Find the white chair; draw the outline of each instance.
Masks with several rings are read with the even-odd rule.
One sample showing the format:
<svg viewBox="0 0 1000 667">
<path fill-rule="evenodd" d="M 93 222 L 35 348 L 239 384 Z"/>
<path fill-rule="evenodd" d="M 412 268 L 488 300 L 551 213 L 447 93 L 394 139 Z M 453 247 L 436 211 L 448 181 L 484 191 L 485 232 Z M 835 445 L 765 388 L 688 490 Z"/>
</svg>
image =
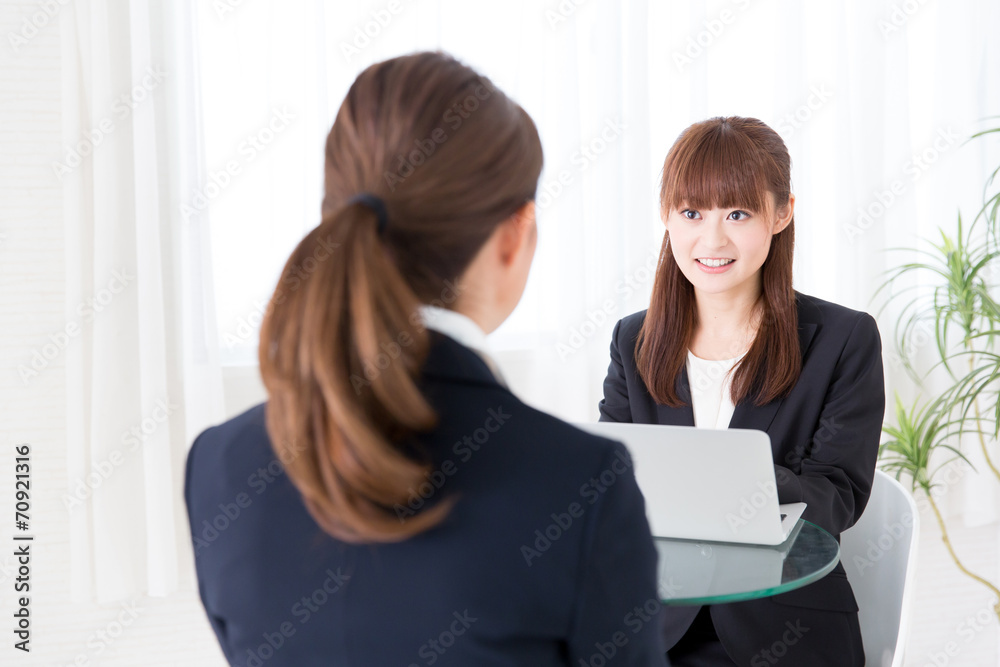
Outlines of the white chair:
<svg viewBox="0 0 1000 667">
<path fill-rule="evenodd" d="M 909 627 L 919 530 L 919 513 L 912 494 L 892 477 L 877 469 L 870 499 L 860 520 L 841 535 L 841 558 L 859 606 L 859 619 L 868 667 L 902 667 L 903 652 Z"/>
</svg>

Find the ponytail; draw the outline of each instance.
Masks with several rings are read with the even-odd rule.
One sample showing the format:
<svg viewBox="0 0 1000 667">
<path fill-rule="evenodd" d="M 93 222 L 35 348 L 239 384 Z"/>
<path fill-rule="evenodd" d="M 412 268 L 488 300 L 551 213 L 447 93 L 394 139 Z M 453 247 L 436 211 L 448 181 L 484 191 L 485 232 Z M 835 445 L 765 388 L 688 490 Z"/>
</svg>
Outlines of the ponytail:
<svg viewBox="0 0 1000 667">
<path fill-rule="evenodd" d="M 385 252 L 378 234 L 376 213 L 361 203 L 353 203 L 327 218 L 298 244 L 284 268 L 262 324 L 259 358 L 262 377 L 270 397 L 265 419 L 274 450 L 302 495 L 307 508 L 323 529 L 346 542 L 403 540 L 441 521 L 453 502 L 449 498 L 403 522 L 392 508 L 406 505 L 410 494 L 430 473 L 430 464 L 410 459 L 389 440 L 432 428 L 438 419 L 414 381 L 428 350 L 428 332 L 414 319 L 419 302 Z M 386 347 L 394 353 L 387 363 Z"/>
</svg>

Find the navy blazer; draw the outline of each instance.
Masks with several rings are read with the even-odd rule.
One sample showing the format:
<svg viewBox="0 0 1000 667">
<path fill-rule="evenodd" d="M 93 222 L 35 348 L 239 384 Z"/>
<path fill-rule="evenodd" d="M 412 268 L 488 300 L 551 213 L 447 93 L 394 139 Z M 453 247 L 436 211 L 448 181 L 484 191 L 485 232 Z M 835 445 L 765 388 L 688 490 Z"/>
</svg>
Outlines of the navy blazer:
<svg viewBox="0 0 1000 667">
<path fill-rule="evenodd" d="M 264 422 L 266 403 L 198 436 L 186 460 L 185 496 L 196 559 L 198 589 L 209 620 L 230 665 L 254 667 L 474 665 L 478 667 L 601 664 L 636 666 L 665 665 L 656 577 L 657 556 L 627 451 L 620 443 L 592 435 L 524 404 L 496 380 L 478 354 L 441 333 L 430 331 L 432 344 L 420 385 L 441 418 L 438 427 L 408 443 L 424 450 L 437 466 L 431 482 L 415 491 L 413 506 L 457 493 L 457 503 L 443 524 L 397 544 L 350 545 L 325 534 L 312 519 L 272 450 Z"/>
<path fill-rule="evenodd" d="M 802 372 L 790 395 L 757 408 L 747 400 L 736 405 L 729 427 L 767 431 L 772 444 L 779 503 L 807 502 L 803 517 L 837 536 L 858 521 L 867 503 L 872 486 L 885 407 L 885 396 L 880 336 L 875 320 L 868 314 L 796 292 Z M 841 667 L 864 664 L 856 600 L 840 562 L 828 576 L 806 587 L 760 600 L 710 606 L 713 623 L 726 651 L 739 665 L 772 665 L 768 656 L 781 657 L 782 664 Z M 676 387 L 686 405 L 677 409 L 656 403 L 636 370 L 635 344 L 647 311 L 642 311 L 621 319 L 614 328 L 610 363 L 599 407 L 602 421 L 695 426 L 687 370 L 683 368 Z M 669 607 L 665 612 L 665 643 L 669 649 L 684 635 L 700 607 Z"/>
</svg>

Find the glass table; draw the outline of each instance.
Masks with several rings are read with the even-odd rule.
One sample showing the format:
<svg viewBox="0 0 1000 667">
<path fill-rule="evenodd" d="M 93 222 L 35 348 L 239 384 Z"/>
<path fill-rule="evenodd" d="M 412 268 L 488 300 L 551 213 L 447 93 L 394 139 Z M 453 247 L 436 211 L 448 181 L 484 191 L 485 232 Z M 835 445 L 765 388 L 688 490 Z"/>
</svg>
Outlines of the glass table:
<svg viewBox="0 0 1000 667">
<path fill-rule="evenodd" d="M 654 538 L 659 557 L 658 570 L 659 595 L 663 603 L 669 605 L 698 605 L 742 601 L 783 593 L 815 582 L 830 572 L 839 561 L 840 549 L 837 541 L 830 533 L 810 522 L 800 519 L 786 541 L 778 546 L 766 546 L 666 538 Z"/>
</svg>

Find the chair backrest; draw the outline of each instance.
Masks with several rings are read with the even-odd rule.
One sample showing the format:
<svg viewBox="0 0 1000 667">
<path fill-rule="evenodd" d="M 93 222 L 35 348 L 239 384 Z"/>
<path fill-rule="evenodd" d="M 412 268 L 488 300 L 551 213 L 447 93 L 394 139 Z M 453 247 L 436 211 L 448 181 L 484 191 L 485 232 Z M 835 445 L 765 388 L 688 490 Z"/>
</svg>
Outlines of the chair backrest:
<svg viewBox="0 0 1000 667">
<path fill-rule="evenodd" d="M 902 665 L 903 651 L 909 626 L 919 529 L 919 512 L 913 497 L 900 483 L 882 471 L 876 470 L 871 496 L 860 520 L 841 535 L 841 558 L 859 606 L 859 619 L 867 662 L 871 667 L 898 667 Z"/>
</svg>

